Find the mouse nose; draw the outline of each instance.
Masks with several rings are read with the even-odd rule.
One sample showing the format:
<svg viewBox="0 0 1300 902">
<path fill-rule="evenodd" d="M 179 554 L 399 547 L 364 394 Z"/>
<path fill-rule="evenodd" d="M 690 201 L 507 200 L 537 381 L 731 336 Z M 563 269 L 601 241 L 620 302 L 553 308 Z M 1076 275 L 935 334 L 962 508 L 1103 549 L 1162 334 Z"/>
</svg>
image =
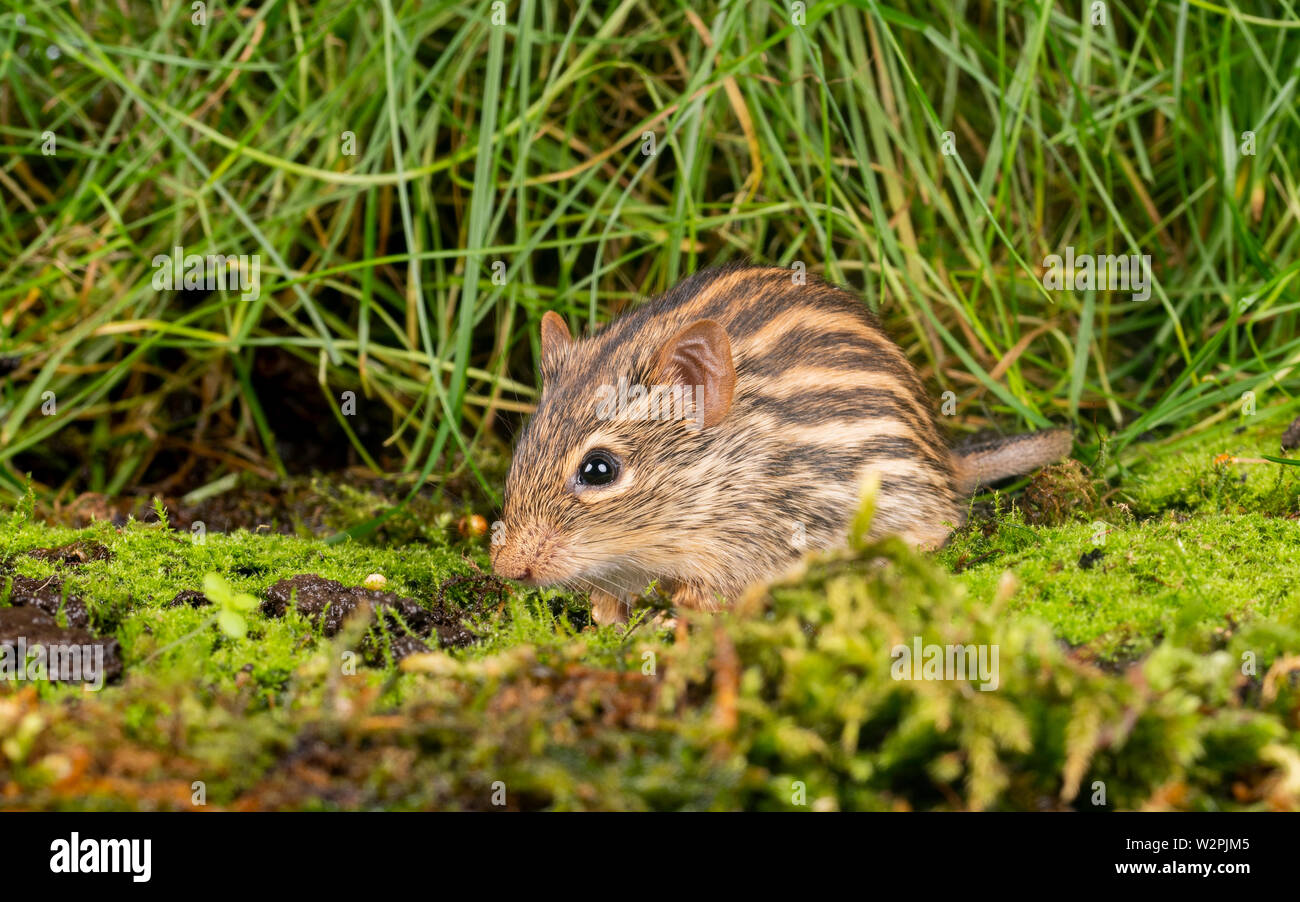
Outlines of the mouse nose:
<svg viewBox="0 0 1300 902">
<path fill-rule="evenodd" d="M 527 524 L 502 534 L 500 541 L 494 545 L 491 552 L 493 572 L 499 576 L 533 585 L 545 583 L 551 570 L 554 547 L 554 533 L 544 527 Z"/>
<path fill-rule="evenodd" d="M 495 574 L 508 579 L 517 580 L 525 580 L 531 577 L 531 566 L 519 560 L 518 556 L 502 545 L 493 548 L 492 559 L 493 570 Z"/>
<path fill-rule="evenodd" d="M 524 565 L 514 564 L 509 564 L 499 560 L 494 565 L 493 569 L 496 574 L 505 578 L 515 580 L 527 580 L 531 578 L 531 568 Z"/>
</svg>

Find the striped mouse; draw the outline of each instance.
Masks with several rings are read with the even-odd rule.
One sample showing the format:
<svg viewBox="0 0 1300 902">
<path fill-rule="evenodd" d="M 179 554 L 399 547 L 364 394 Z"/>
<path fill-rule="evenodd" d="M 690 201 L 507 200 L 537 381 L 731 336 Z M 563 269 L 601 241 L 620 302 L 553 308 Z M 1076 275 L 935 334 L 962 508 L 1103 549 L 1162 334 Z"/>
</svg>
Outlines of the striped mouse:
<svg viewBox="0 0 1300 902">
<path fill-rule="evenodd" d="M 954 452 L 944 441 L 919 375 L 859 298 L 812 276 L 796 281 L 789 269 L 731 266 L 701 271 L 586 338 L 574 340 L 561 316 L 549 311 L 541 320 L 542 397 L 519 438 L 506 484 L 503 515 L 490 549 L 496 574 L 535 585 L 555 584 L 589 592 L 596 623 L 624 622 L 637 594 L 655 579 L 678 607 L 714 611 L 735 600 L 747 586 L 782 575 L 808 551 L 842 545 L 860 502 L 860 487 L 870 473 L 879 479 L 871 536 L 897 535 L 919 548 L 936 549 L 964 519 L 967 497 L 978 486 L 1058 461 L 1072 450 L 1072 433 L 1061 428 L 1001 439 Z"/>
</svg>

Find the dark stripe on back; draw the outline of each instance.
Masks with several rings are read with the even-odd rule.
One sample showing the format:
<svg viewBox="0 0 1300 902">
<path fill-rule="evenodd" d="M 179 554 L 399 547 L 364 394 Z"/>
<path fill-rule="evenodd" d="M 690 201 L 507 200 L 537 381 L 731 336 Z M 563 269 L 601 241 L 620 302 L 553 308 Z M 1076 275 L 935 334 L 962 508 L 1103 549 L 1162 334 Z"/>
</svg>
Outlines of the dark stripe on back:
<svg viewBox="0 0 1300 902">
<path fill-rule="evenodd" d="M 885 373 L 894 376 L 910 388 L 915 388 L 914 377 L 905 362 L 886 352 L 884 348 L 849 346 L 830 347 L 817 343 L 814 332 L 805 338 L 782 343 L 768 353 L 736 361 L 738 378 L 742 371 L 760 377 L 778 376 L 798 365 L 814 365 L 832 369 L 852 371 Z M 842 333 L 821 333 L 826 336 Z"/>
<path fill-rule="evenodd" d="M 741 403 L 781 424 L 790 425 L 812 425 L 832 419 L 859 419 L 877 416 L 890 416 L 903 420 L 915 431 L 929 437 L 934 431 L 932 422 L 925 413 L 916 409 L 915 403 L 904 396 L 883 388 L 825 388 L 792 398 L 759 393 L 741 397 Z"/>
</svg>

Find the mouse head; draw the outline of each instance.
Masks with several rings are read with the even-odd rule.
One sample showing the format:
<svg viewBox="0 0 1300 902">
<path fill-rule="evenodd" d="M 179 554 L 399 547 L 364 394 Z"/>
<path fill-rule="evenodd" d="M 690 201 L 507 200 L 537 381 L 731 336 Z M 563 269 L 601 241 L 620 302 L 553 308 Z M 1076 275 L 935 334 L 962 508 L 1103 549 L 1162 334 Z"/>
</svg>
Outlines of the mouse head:
<svg viewBox="0 0 1300 902">
<path fill-rule="evenodd" d="M 711 480 L 727 478 L 724 465 L 708 458 L 709 443 L 731 408 L 736 373 L 725 329 L 710 319 L 683 324 L 632 314 L 590 339 L 574 340 L 559 314 L 547 312 L 541 322 L 541 366 L 543 389 L 536 411 L 519 438 L 507 480 L 502 525 L 493 535 L 492 560 L 497 574 L 535 584 L 563 584 L 576 588 L 635 593 L 653 578 L 680 570 L 684 536 L 719 515 L 709 500 Z"/>
</svg>

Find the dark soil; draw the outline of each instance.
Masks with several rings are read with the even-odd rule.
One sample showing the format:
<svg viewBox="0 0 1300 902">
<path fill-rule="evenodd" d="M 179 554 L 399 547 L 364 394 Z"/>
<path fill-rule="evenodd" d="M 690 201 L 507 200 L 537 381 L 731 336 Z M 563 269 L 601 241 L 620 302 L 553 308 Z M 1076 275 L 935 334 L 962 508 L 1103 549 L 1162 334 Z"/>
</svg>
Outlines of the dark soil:
<svg viewBox="0 0 1300 902">
<path fill-rule="evenodd" d="M 1102 558 L 1104 553 L 1102 549 L 1099 548 L 1082 554 L 1078 560 L 1078 566 L 1082 569 L 1090 569 Z"/>
<path fill-rule="evenodd" d="M 362 604 L 369 604 L 378 610 L 395 612 L 414 630 L 427 636 L 432 629 L 427 612 L 413 599 L 399 597 L 394 594 L 360 587 L 347 587 L 337 581 L 325 579 L 313 574 L 301 574 L 290 578 L 280 580 L 267 589 L 262 609 L 267 615 L 281 617 L 290 603 L 295 601 L 297 611 L 312 620 L 326 636 L 334 636 L 341 628 L 344 621 Z"/>
<path fill-rule="evenodd" d="M 184 590 L 176 595 L 172 600 L 167 603 L 167 607 L 173 608 L 187 605 L 193 608 L 207 607 L 212 605 L 212 601 L 201 592 L 193 590 Z"/>
<path fill-rule="evenodd" d="M 27 552 L 28 556 L 41 560 L 73 566 L 80 566 L 93 561 L 109 560 L 113 556 L 109 549 L 99 543 L 78 541 L 60 547 L 36 549 Z"/>
<path fill-rule="evenodd" d="M 277 582 L 268 589 L 261 609 L 269 616 L 282 616 L 291 602 L 299 612 L 318 625 L 326 636 L 335 636 L 346 620 L 363 605 L 373 607 L 390 636 L 390 647 L 395 659 L 399 659 L 410 654 L 430 650 L 423 640 L 435 633 L 441 647 L 464 647 L 478 638 L 460 622 L 467 616 L 480 611 L 448 605 L 443 598 L 448 585 L 440 587 L 438 600 L 432 609 L 424 607 L 414 599 L 401 597 L 392 593 L 350 586 L 312 574 L 301 574 Z M 462 578 L 447 583 L 468 581 Z"/>
<path fill-rule="evenodd" d="M 89 626 L 89 614 L 86 604 L 80 597 L 70 595 L 64 599 L 62 582 L 56 577 L 37 579 L 14 575 L 9 595 L 9 603 L 16 607 L 28 606 L 38 609 L 51 617 L 57 617 L 61 607 L 66 617 L 66 621 L 70 627 L 83 628 Z"/>
<path fill-rule="evenodd" d="M 1300 447 L 1300 417 L 1297 417 L 1291 424 L 1284 433 L 1281 440 L 1281 445 L 1284 450 L 1291 450 Z"/>
</svg>

